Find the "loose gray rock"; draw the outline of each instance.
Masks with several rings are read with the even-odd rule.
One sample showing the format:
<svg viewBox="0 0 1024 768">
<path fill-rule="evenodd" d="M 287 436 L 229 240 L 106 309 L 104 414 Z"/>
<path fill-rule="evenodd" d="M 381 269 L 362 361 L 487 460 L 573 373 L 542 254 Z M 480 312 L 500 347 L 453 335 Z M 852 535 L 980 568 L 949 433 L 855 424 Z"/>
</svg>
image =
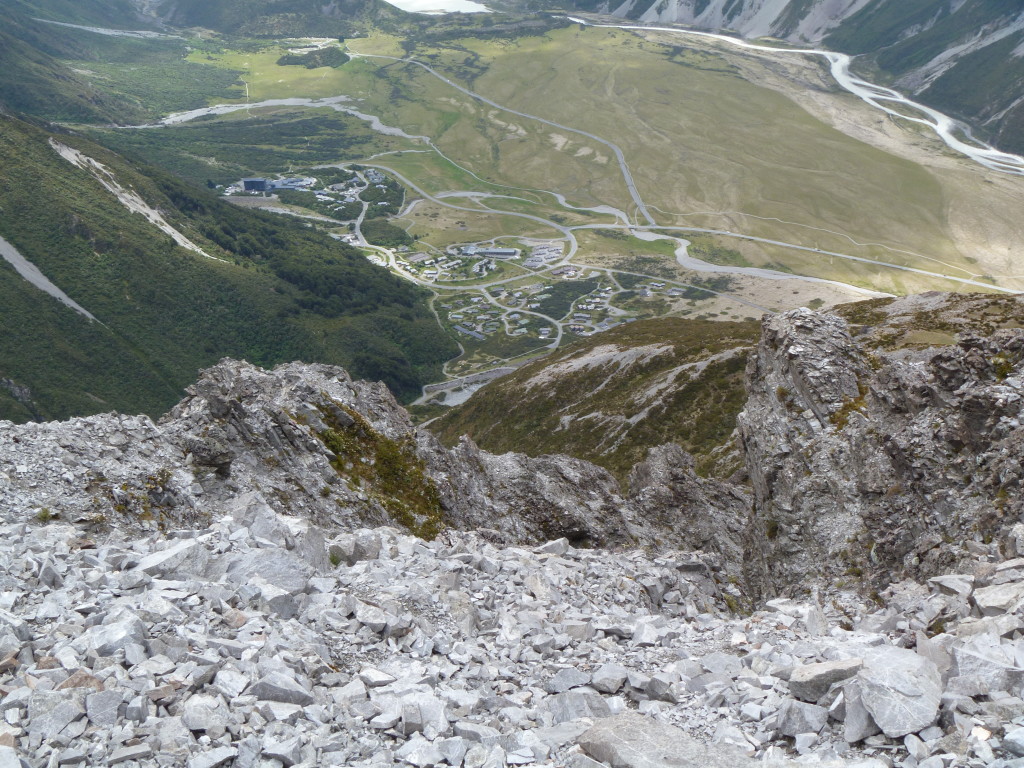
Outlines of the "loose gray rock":
<svg viewBox="0 0 1024 768">
<path fill-rule="evenodd" d="M 316 701 L 314 697 L 293 679 L 280 672 L 272 672 L 261 679 L 250 688 L 250 693 L 261 700 L 303 705 L 312 704 Z"/>
<path fill-rule="evenodd" d="M 269 739 L 264 742 L 262 753 L 265 758 L 272 760 L 278 760 L 287 768 L 296 765 L 302 761 L 301 741 L 297 735 L 283 740 Z"/>
<path fill-rule="evenodd" d="M 888 738 L 897 738 L 919 731 L 933 724 L 938 714 L 942 691 L 941 676 L 933 662 L 908 650 L 879 647 L 866 656 L 864 667 L 857 675 L 862 703 Z"/>
<path fill-rule="evenodd" d="M 825 725 L 828 720 L 828 710 L 823 707 L 788 698 L 783 704 L 778 713 L 778 720 L 777 731 L 786 736 L 794 737 L 799 734 L 812 733 L 818 733 Z"/>
<path fill-rule="evenodd" d="M 625 667 L 615 664 L 604 664 L 593 673 L 591 681 L 591 686 L 600 692 L 610 694 L 614 694 L 618 692 L 624 684 L 628 677 L 628 673 Z"/>
<path fill-rule="evenodd" d="M 84 695 L 81 690 L 73 689 L 64 691 L 34 690 L 28 699 L 28 729 L 30 733 L 37 734 L 45 740 L 56 736 L 72 723 L 85 716 Z"/>
<path fill-rule="evenodd" d="M 555 694 L 562 693 L 571 689 L 589 684 L 591 679 L 590 675 L 573 667 L 560 669 L 551 679 L 544 683 L 543 687 L 545 691 Z"/>
<path fill-rule="evenodd" d="M 789 685 L 791 694 L 796 698 L 806 702 L 817 702 L 829 689 L 832 685 L 854 676 L 863 667 L 862 659 L 849 659 L 851 660 L 836 661 L 802 665 L 795 668 L 790 676 Z"/>
</svg>

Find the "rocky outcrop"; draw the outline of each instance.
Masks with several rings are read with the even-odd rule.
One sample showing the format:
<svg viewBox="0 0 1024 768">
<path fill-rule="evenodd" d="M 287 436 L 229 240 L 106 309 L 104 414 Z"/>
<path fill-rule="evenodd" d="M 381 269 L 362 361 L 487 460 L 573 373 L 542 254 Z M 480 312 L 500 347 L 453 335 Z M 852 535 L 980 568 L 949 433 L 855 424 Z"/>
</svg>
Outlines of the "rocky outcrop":
<svg viewBox="0 0 1024 768">
<path fill-rule="evenodd" d="M 749 509 L 750 500 L 744 489 L 739 486 L 700 477 L 694 471 L 694 459 L 677 445 L 670 444 L 649 449 L 647 460 L 635 465 L 629 476 L 629 498 L 639 518 L 654 531 L 673 532 L 660 543 L 676 541 L 706 552 L 719 554 L 726 563 L 734 564 L 743 561 L 742 542 Z"/>
<path fill-rule="evenodd" d="M 753 518 L 747 532 L 748 576 L 753 589 L 762 596 L 789 591 L 817 578 L 879 590 L 900 576 L 933 576 L 969 558 L 977 547 L 992 541 L 1004 542 L 1006 555 L 1016 555 L 1016 540 L 1007 537 L 1022 512 L 1020 460 L 1024 437 L 1020 419 L 1024 400 L 1024 329 L 993 329 L 984 337 L 966 328 L 955 345 L 929 347 L 911 343 L 891 345 L 896 331 L 871 334 L 869 326 L 856 326 L 857 339 L 845 319 L 803 309 L 765 318 L 761 344 L 748 366 L 748 402 L 738 421 L 753 493 Z M 946 298 L 935 296 L 894 301 L 874 323 L 896 317 L 895 328 L 933 335 L 948 324 L 940 321 Z M 975 299 L 976 310 L 988 300 Z"/>
<path fill-rule="evenodd" d="M 604 469 L 566 456 L 492 455 L 466 441 L 449 451 L 430 434 L 417 430 L 383 384 L 354 381 L 342 370 L 331 366 L 292 364 L 267 371 L 247 363 L 227 360 L 204 372 L 183 401 L 159 421 L 111 414 L 56 423 L 16 425 L 0 422 L 0 502 L 9 520 L 56 515 L 75 522 L 151 528 L 199 525 L 235 505 L 241 493 L 250 503 L 332 528 L 349 529 L 367 525 L 398 524 L 429 538 L 445 527 L 486 530 L 493 541 L 531 543 L 563 537 L 581 546 L 655 544 L 696 547 L 688 539 L 708 540 L 707 534 L 677 524 L 679 510 L 707 518 L 706 497 L 688 499 L 682 485 L 667 495 L 656 489 L 663 477 L 636 480 L 631 496 L 624 497 L 613 477 Z M 696 492 L 702 481 L 693 474 L 692 461 L 678 449 L 659 458 L 657 465 Z M 743 503 L 734 498 L 725 513 L 736 515 Z"/>
</svg>

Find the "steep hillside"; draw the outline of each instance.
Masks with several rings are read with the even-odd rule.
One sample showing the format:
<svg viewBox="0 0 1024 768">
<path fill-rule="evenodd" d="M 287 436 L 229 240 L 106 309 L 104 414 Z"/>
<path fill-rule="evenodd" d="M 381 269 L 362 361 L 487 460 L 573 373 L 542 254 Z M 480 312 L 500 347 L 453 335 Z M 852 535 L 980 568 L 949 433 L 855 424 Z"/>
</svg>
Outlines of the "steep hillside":
<svg viewBox="0 0 1024 768">
<path fill-rule="evenodd" d="M 898 89 L 914 94 L 921 101 L 969 122 L 976 130 L 1004 150 L 1024 152 L 1024 56 L 1024 9 L 1017 3 L 998 0 L 738 0 L 626 0 L 620 4 L 582 0 L 569 6 L 646 22 L 679 23 L 703 29 L 732 31 L 748 38 L 775 37 L 803 45 L 821 45 L 834 50 L 861 56 L 856 65 L 860 71 L 891 81 Z"/>
<path fill-rule="evenodd" d="M 230 34 L 260 37 L 279 37 L 308 35 L 345 37 L 353 35 L 364 29 L 367 22 L 386 23 L 408 17 L 406 13 L 382 0 L 335 0 L 325 3 L 315 0 L 223 0 L 213 3 L 203 0 L 160 0 L 153 6 L 157 14 L 169 24 L 180 27 L 202 27 Z"/>
<path fill-rule="evenodd" d="M 96 321 L 36 287 L 5 261 L 0 261 L 0 379 L 7 380 L 0 402 L 0 418 L 57 417 L 115 409 L 159 413 L 174 402 L 199 369 L 228 354 L 266 363 L 297 359 L 343 363 L 367 378 L 383 379 L 401 396 L 413 395 L 455 348 L 423 306 L 420 291 L 370 263 L 358 252 L 303 225 L 277 217 L 240 210 L 155 169 L 135 165 L 77 136 L 54 134 L 11 117 L 0 117 L 0 237 L 54 286 Z"/>
<path fill-rule="evenodd" d="M 101 89 L 89 79 L 76 72 L 61 59 L 82 59 L 88 55 L 85 49 L 57 27 L 34 20 L 18 6 L 3 4 L 0 8 L 0 65 L 4 74 L 0 81 L 0 107 L 49 119 L 82 122 L 114 121 L 119 114 L 130 119 L 133 113 L 126 101 Z"/>
<path fill-rule="evenodd" d="M 485 449 L 495 452 L 517 450 L 532 455 L 563 453 L 594 461 L 625 481 L 630 468 L 645 457 L 649 447 L 676 442 L 696 457 L 699 471 L 725 477 L 738 467 L 734 455 L 730 455 L 729 442 L 744 400 L 743 377 L 747 353 L 758 337 L 757 323 L 716 322 L 670 318 L 632 323 L 577 343 L 493 382 L 431 424 L 430 428 L 451 444 L 465 433 Z"/>
<path fill-rule="evenodd" d="M 0 107 L 15 113 L 63 123 L 137 124 L 175 110 L 204 106 L 210 98 L 232 98 L 231 86 L 237 82 L 238 73 L 186 60 L 190 49 L 183 37 L 149 30 L 154 19 L 140 19 L 130 3 L 83 3 L 78 5 L 50 0 L 18 0 L 0 7 L 0 62 L 4 73 L 0 80 Z M 127 27 L 134 31 L 121 33 Z"/>
</svg>

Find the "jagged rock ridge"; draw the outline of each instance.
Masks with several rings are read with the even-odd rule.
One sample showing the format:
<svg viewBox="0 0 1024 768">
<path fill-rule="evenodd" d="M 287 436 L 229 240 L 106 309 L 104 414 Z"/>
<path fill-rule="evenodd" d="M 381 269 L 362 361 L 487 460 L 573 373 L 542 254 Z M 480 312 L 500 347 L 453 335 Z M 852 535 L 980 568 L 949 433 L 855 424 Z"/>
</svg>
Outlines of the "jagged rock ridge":
<svg viewBox="0 0 1024 768">
<path fill-rule="evenodd" d="M 43 424 L 0 424 L 0 450 L 6 469 L 0 473 L 0 504 L 24 520 L 47 509 L 73 521 L 151 526 L 199 525 L 236 503 L 240 494 L 280 511 L 333 529 L 397 523 L 428 537 L 444 527 L 486 530 L 495 541 L 532 543 L 562 537 L 583 545 L 672 544 L 728 551 L 732 562 L 739 559 L 738 523 L 746 507 L 743 495 L 693 474 L 691 459 L 680 452 L 655 455 L 650 466 L 639 466 L 628 496 L 606 470 L 566 456 L 491 455 L 465 440 L 449 451 L 430 434 L 416 429 L 384 385 L 352 380 L 340 367 L 289 364 L 268 372 L 243 362 L 225 361 L 203 373 L 186 398 L 160 421 L 112 414 Z M 719 535 L 720 521 L 712 521 L 703 502 L 708 497 L 722 497 L 719 507 L 733 518 L 734 539 Z M 655 483 L 669 471 L 690 490 L 669 501 L 642 479 Z M 694 525 L 682 524 L 661 505 L 663 500 L 689 508 Z M 660 516 L 663 524 L 650 526 L 651 520 Z"/>
<path fill-rule="evenodd" d="M 1021 410 L 1024 403 L 1024 333 L 1018 297 L 925 295 L 850 306 L 851 325 L 843 317 L 797 310 L 766 318 L 760 346 L 748 366 L 748 402 L 738 421 L 752 486 L 754 513 L 748 535 L 749 584 L 761 594 L 792 590 L 813 575 L 835 583 L 844 579 L 878 589 L 903 576 L 933 576 L 970 559 L 978 546 L 995 543 L 1012 557 L 1021 531 Z M 945 335 L 949 342 L 931 347 Z"/>
</svg>

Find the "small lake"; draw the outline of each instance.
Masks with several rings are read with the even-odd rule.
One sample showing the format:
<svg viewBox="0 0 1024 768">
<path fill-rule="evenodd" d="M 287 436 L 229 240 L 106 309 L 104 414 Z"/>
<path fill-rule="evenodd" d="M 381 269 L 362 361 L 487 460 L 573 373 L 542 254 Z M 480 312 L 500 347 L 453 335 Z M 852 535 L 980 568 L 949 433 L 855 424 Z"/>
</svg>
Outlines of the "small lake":
<svg viewBox="0 0 1024 768">
<path fill-rule="evenodd" d="M 490 12 L 489 8 L 482 4 L 473 0 L 386 0 L 391 4 L 405 11 L 409 12 L 436 15 L 455 12 L 470 13 Z"/>
</svg>

